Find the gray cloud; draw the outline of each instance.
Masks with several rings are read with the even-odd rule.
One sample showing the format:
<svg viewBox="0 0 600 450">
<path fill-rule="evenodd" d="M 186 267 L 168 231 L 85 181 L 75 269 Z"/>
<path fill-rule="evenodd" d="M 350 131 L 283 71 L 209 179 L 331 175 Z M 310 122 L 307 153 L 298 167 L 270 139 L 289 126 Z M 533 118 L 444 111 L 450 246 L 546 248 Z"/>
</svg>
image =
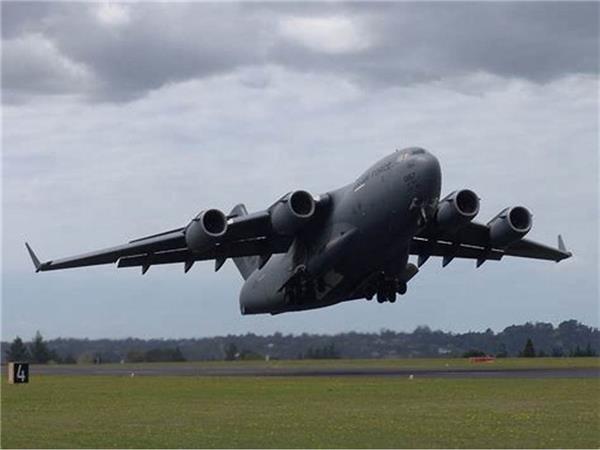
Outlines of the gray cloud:
<svg viewBox="0 0 600 450">
<path fill-rule="evenodd" d="M 346 330 L 410 329 L 421 323 L 452 330 L 500 328 L 515 322 L 573 318 L 598 325 L 598 89 L 597 64 L 598 4 L 480 3 L 459 4 L 359 3 L 123 4 L 3 2 L 3 112 L 2 157 L 3 167 L 2 336 L 31 335 L 39 328 L 45 336 L 191 336 L 248 332 L 332 332 Z M 455 261 L 444 270 L 433 257 L 411 283 L 408 297 L 393 305 L 353 302 L 322 310 L 271 317 L 241 317 L 237 305 L 240 277 L 230 262 L 216 275 L 211 264 L 198 264 L 185 276 L 181 266 L 154 267 L 141 279 L 139 272 L 110 266 L 35 275 L 22 241 L 30 240 L 42 258 L 52 258 L 118 244 L 133 238 L 184 225 L 201 209 L 212 206 L 226 210 L 243 201 L 253 211 L 264 208 L 284 192 L 301 187 L 317 194 L 351 181 L 378 158 L 398 147 L 420 144 L 437 154 L 443 167 L 443 193 L 466 186 L 482 196 L 481 222 L 508 205 L 525 204 L 536 216 L 531 238 L 552 245 L 561 231 L 575 257 L 559 264 L 514 259 L 473 269 L 472 261 Z"/>
<path fill-rule="evenodd" d="M 598 322 L 597 79 L 582 74 L 542 84 L 475 74 L 461 83 L 480 86 L 481 95 L 467 95 L 454 89 L 455 79 L 368 92 L 334 75 L 301 73 L 275 66 L 237 70 L 230 75 L 169 85 L 135 102 L 92 104 L 61 96 L 3 108 L 3 315 L 5 336 L 32 335 L 38 327 L 46 336 L 186 336 L 251 332 L 332 332 L 346 330 L 410 329 L 421 323 L 452 330 L 502 328 L 510 323 L 541 320 L 557 322 L 572 317 L 595 326 Z M 109 266 L 35 275 L 22 241 L 29 240 L 43 258 L 54 258 L 114 245 L 135 238 L 186 224 L 198 211 L 209 206 L 226 210 L 243 201 L 252 212 L 263 208 L 289 189 L 303 188 L 318 194 L 349 182 L 379 158 L 397 146 L 422 145 L 437 154 L 443 167 L 443 193 L 463 187 L 474 189 L 483 200 L 479 219 L 484 222 L 508 205 L 523 204 L 533 211 L 536 225 L 528 237 L 549 244 L 556 243 L 556 233 L 562 232 L 575 257 L 559 264 L 517 259 L 491 262 L 476 270 L 472 261 L 455 261 L 442 271 L 439 259 L 430 260 L 411 284 L 408 297 L 390 307 L 359 301 L 313 312 L 272 317 L 241 317 L 236 303 L 241 279 L 230 261 L 217 275 L 210 263 L 198 264 L 185 276 L 181 266 L 153 267 L 143 278 L 138 271 Z"/>
<path fill-rule="evenodd" d="M 3 88 L 7 99 L 50 93 L 85 94 L 90 100 L 125 101 L 138 98 L 166 84 L 232 72 L 240 67 L 274 64 L 312 73 L 324 72 L 338 74 L 365 86 L 397 86 L 442 79 L 472 72 L 480 72 L 544 82 L 574 73 L 598 73 L 598 3 L 460 3 L 444 4 L 414 3 L 372 4 L 235 4 L 113 4 L 112 9 L 100 4 L 9 3 L 3 3 Z M 23 42 L 29 42 L 28 52 L 10 51 Z M 41 58 L 50 44 L 55 54 Z"/>
</svg>

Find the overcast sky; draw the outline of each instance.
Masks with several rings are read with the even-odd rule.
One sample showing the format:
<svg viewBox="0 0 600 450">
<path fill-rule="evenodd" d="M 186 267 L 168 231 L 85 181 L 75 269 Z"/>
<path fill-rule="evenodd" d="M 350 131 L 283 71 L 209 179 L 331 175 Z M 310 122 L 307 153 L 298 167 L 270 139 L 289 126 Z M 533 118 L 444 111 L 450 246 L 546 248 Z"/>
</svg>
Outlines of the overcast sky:
<svg viewBox="0 0 600 450">
<path fill-rule="evenodd" d="M 381 329 L 410 330 L 420 324 L 452 331 L 500 329 L 514 323 L 575 319 L 598 327 L 598 78 L 599 3 L 467 3 L 438 4 L 386 3 L 218 4 L 2 3 L 2 159 L 3 167 L 2 338 L 30 337 L 39 329 L 45 337 L 188 337 L 235 333 L 377 331 Z M 439 157 L 443 172 L 443 193 L 460 188 L 472 188 L 483 199 L 479 219 L 485 222 L 505 206 L 523 204 L 534 213 L 534 227 L 528 237 L 554 246 L 559 232 L 576 256 L 559 264 L 508 258 L 474 269 L 474 262 L 455 260 L 443 270 L 438 258 L 430 259 L 409 286 L 408 294 L 394 304 L 356 301 L 320 310 L 274 316 L 240 316 L 237 298 L 242 280 L 230 260 L 217 275 L 211 263 L 196 264 L 186 276 L 181 266 L 153 267 L 142 277 L 138 270 L 108 266 L 35 274 L 22 242 L 28 240 L 44 260 L 123 243 L 133 238 L 184 225 L 201 209 L 215 207 L 225 210 L 242 201 L 252 210 L 262 209 L 288 190 L 302 188 L 318 194 L 354 180 L 368 165 L 399 147 L 423 146 Z"/>
</svg>

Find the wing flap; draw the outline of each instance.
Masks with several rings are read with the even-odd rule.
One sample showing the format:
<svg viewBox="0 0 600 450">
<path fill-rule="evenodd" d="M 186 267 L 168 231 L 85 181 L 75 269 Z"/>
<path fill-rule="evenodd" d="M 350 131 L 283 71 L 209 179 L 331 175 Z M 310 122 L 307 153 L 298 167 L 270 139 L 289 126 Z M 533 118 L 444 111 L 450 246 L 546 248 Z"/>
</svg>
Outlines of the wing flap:
<svg viewBox="0 0 600 450">
<path fill-rule="evenodd" d="M 415 237 L 412 241 L 410 248 L 410 253 L 415 255 L 424 256 L 437 256 L 447 258 L 461 258 L 491 260 L 500 260 L 504 256 L 502 252 L 496 249 L 486 249 L 484 247 L 445 241 L 436 241 Z"/>
<path fill-rule="evenodd" d="M 270 215 L 267 211 L 261 211 L 255 213 L 243 215 L 235 215 L 229 219 L 227 232 L 225 238 L 226 241 L 235 241 L 262 237 L 266 237 L 272 234 Z M 241 205 L 237 205 L 231 212 L 234 214 L 243 210 L 239 208 L 243 208 L 244 212 L 246 208 Z"/>
<path fill-rule="evenodd" d="M 427 228 L 417 235 L 417 237 L 429 239 L 446 241 L 451 242 L 455 242 L 482 247 L 490 247 L 490 241 L 489 228 L 483 224 L 475 222 L 471 222 L 455 231 L 448 232 L 431 227 Z"/>
<path fill-rule="evenodd" d="M 239 257 L 252 256 L 270 253 L 281 253 L 287 251 L 291 242 L 289 239 L 271 239 L 262 238 L 251 240 L 220 244 L 210 251 L 202 254 L 196 254 L 186 249 L 181 249 L 148 254 L 120 257 L 117 264 L 118 268 L 129 267 L 148 267 L 153 265 L 157 265 L 175 263 L 185 263 L 189 264 L 196 261 L 203 261 L 215 259 L 220 260 L 232 257 Z"/>
<path fill-rule="evenodd" d="M 176 233 L 184 233 L 185 229 L 184 227 L 180 227 L 175 229 L 159 233 L 129 241 L 130 244 L 137 243 L 143 241 L 148 241 L 157 238 Z"/>
</svg>

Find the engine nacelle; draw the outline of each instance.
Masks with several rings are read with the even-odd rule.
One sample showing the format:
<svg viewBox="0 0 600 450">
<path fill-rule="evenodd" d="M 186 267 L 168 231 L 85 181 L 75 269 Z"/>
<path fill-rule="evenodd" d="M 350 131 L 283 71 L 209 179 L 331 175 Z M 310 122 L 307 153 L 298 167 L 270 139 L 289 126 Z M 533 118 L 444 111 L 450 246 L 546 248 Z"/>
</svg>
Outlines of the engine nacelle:
<svg viewBox="0 0 600 450">
<path fill-rule="evenodd" d="M 465 225 L 472 220 L 479 213 L 479 198 L 473 191 L 465 189 L 463 190 L 455 191 L 450 194 L 440 201 L 436 214 L 436 222 L 438 227 L 444 230 L 453 230 Z"/>
<path fill-rule="evenodd" d="M 273 229 L 278 233 L 284 235 L 293 235 L 314 215 L 315 209 L 315 202 L 311 194 L 302 190 L 298 190 L 290 193 L 275 205 L 271 211 L 271 221 Z"/>
<path fill-rule="evenodd" d="M 227 230 L 227 219 L 224 213 L 217 209 L 209 209 L 200 212 L 190 223 L 185 230 L 185 240 L 188 248 L 193 252 L 201 252 L 210 248 L 220 237 L 224 236 Z"/>
<path fill-rule="evenodd" d="M 532 226 L 532 218 L 531 214 L 527 208 L 518 205 L 517 207 L 507 208 L 503 210 L 488 223 L 490 234 L 490 242 L 493 247 L 503 248 L 520 239 L 526 235 L 530 230 Z"/>
</svg>

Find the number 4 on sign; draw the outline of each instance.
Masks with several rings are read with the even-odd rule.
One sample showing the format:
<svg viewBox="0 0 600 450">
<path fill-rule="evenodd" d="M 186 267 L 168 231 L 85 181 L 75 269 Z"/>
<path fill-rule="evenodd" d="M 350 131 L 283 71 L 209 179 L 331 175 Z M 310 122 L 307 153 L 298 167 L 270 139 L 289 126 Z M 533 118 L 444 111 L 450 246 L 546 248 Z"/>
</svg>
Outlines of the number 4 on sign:
<svg viewBox="0 0 600 450">
<path fill-rule="evenodd" d="M 26 379 L 26 375 L 24 370 L 24 366 L 20 364 L 18 366 L 17 364 L 16 379 L 23 383 Z"/>
</svg>

